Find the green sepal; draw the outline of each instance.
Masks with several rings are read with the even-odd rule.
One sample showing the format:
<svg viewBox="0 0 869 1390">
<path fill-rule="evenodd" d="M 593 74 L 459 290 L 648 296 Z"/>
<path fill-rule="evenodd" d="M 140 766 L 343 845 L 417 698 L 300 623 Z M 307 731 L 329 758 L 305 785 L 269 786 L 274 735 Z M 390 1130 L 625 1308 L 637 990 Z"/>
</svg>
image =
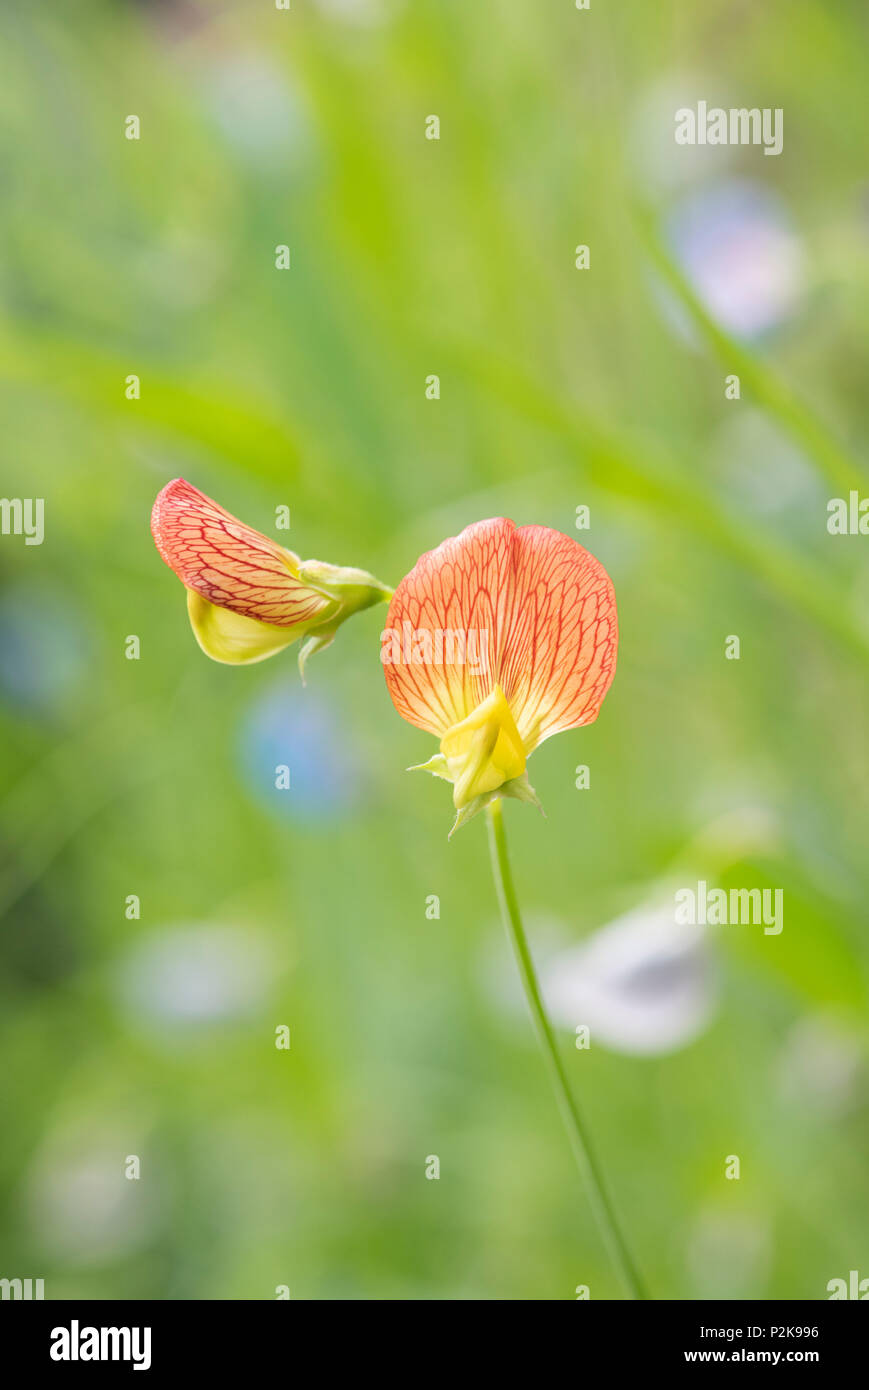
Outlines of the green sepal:
<svg viewBox="0 0 869 1390">
<path fill-rule="evenodd" d="M 429 761 L 423 764 L 414 765 L 406 769 L 408 771 L 414 771 L 419 770 L 426 771 L 435 776 L 451 781 L 452 779 L 449 774 L 447 759 L 443 754 L 439 753 L 433 756 Z"/>
<path fill-rule="evenodd" d="M 330 646 L 334 640 L 337 629 L 333 627 L 331 631 L 313 632 L 304 640 L 300 648 L 298 658 L 298 667 L 302 685 L 306 685 L 305 669 L 308 659 L 316 653 L 324 650 Z"/>
<path fill-rule="evenodd" d="M 306 664 L 310 657 L 328 648 L 332 643 L 341 624 L 351 615 L 381 602 L 389 602 L 394 592 L 365 571 L 348 567 L 340 567 L 313 560 L 298 563 L 298 579 L 339 605 L 336 612 L 334 607 L 322 620 L 311 628 L 299 652 L 298 666 L 302 684 L 306 684 L 305 674 Z"/>
<path fill-rule="evenodd" d="M 458 811 L 455 821 L 449 833 L 448 839 L 460 828 L 466 824 L 492 802 L 502 797 L 515 799 L 536 806 L 545 817 L 545 812 L 535 791 L 528 781 L 527 772 L 523 772 L 520 776 L 506 782 L 496 789 L 479 795 L 473 799 Z"/>
</svg>

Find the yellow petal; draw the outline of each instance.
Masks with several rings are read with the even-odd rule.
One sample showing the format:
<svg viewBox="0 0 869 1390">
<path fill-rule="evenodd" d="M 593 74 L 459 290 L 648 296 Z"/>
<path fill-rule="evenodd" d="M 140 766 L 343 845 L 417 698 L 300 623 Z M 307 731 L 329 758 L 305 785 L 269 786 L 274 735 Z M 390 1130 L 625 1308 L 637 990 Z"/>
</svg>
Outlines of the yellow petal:
<svg viewBox="0 0 869 1390">
<path fill-rule="evenodd" d="M 479 795 L 493 791 L 505 783 L 521 776 L 526 766 L 525 751 L 512 714 L 501 687 L 497 684 L 488 697 L 477 706 L 468 717 L 450 728 L 440 742 L 441 752 L 446 760 L 449 778 L 454 782 L 454 806 L 461 809 Z"/>
<path fill-rule="evenodd" d="M 188 612 L 195 637 L 201 648 L 213 660 L 227 664 L 250 664 L 263 660 L 293 643 L 301 636 L 299 627 L 276 626 L 267 624 L 212 604 L 194 590 L 188 588 L 187 595 Z"/>
</svg>

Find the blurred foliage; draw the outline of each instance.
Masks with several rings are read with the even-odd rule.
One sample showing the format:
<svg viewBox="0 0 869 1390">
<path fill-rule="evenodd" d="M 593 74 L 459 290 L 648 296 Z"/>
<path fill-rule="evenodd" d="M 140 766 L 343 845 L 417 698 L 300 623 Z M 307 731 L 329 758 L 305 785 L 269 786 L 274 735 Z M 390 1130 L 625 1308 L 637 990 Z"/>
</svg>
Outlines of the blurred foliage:
<svg viewBox="0 0 869 1390">
<path fill-rule="evenodd" d="M 193 644 L 180 587 L 153 550 L 147 516 L 159 487 L 181 474 L 265 532 L 289 504 L 294 550 L 398 580 L 423 550 L 484 515 L 549 524 L 584 540 L 614 575 L 622 629 L 619 673 L 597 724 L 546 743 L 530 768 L 548 818 L 509 808 L 517 885 L 530 922 L 554 921 L 569 944 L 652 898 L 672 875 L 785 889 L 785 931 L 722 927 L 713 942 L 722 997 L 702 1036 L 669 1056 L 564 1049 L 641 1266 L 655 1297 L 824 1297 L 828 1279 L 869 1268 L 866 1162 L 869 538 L 828 536 L 825 502 L 865 483 L 869 196 L 865 164 L 869 15 L 860 0 L 664 0 L 575 9 L 569 0 L 295 0 L 288 14 L 257 0 L 22 5 L 0 7 L 3 496 L 45 498 L 45 545 L 0 537 L 0 723 L 3 744 L 0 973 L 4 1138 L 0 1153 L 0 1275 L 46 1278 L 48 1297 L 269 1298 L 284 1283 L 295 1297 L 531 1299 L 619 1293 L 581 1192 L 526 1017 L 491 988 L 492 963 L 504 955 L 480 821 L 448 843 L 448 789 L 404 774 L 434 748 L 393 713 L 379 669 L 379 613 L 361 615 L 298 687 L 292 652 L 249 670 L 213 666 Z M 694 192 L 732 175 L 774 192 L 803 254 L 793 301 L 766 333 L 749 337 L 715 321 L 673 255 L 666 222 L 686 194 L 678 155 L 692 154 Z M 784 108 L 785 151 L 676 149 L 671 112 L 697 101 Z M 743 837 L 717 860 L 703 834 L 725 814 L 749 823 L 758 807 L 775 833 Z M 307 796 L 269 794 L 272 764 L 307 760 Z M 724 399 L 725 372 L 742 373 L 742 400 Z M 124 1180 L 126 1155 L 141 1155 L 141 1181 Z M 723 1179 L 728 1154 L 742 1157 L 741 1181 Z M 441 1181 L 424 1180 L 426 1155 L 440 1155 Z M 292 1027 L 291 1051 L 273 1048 L 279 1023 Z M 576 244 L 591 246 L 591 270 L 574 268 Z M 590 790 L 574 789 L 576 764 L 591 766 Z M 591 531 L 573 530 L 577 506 L 590 506 Z M 741 660 L 724 660 L 727 635 L 741 636 Z M 835 1095 L 835 1057 L 855 1060 Z M 291 246 L 292 270 L 275 271 L 279 243 Z M 423 138 L 428 114 L 440 115 L 441 140 Z M 124 399 L 128 374 L 141 376 L 141 400 Z M 123 138 L 129 113 L 141 117 L 141 140 Z M 141 660 L 124 659 L 127 634 L 141 638 Z M 141 895 L 141 919 L 125 919 L 127 895 Z M 428 374 L 441 376 L 441 400 L 424 397 Z"/>
</svg>

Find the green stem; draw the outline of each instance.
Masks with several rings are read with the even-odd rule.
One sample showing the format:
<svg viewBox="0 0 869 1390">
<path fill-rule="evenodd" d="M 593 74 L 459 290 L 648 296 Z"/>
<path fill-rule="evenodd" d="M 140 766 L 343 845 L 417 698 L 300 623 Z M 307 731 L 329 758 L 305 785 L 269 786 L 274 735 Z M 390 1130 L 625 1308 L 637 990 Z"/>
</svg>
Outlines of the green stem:
<svg viewBox="0 0 869 1390">
<path fill-rule="evenodd" d="M 647 1295 L 620 1228 L 604 1182 L 602 1172 L 577 1105 L 572 1095 L 553 1031 L 547 1015 L 522 923 L 511 872 L 503 823 L 502 803 L 499 798 L 490 804 L 487 811 L 492 866 L 504 924 L 511 942 L 538 1040 L 546 1062 L 574 1155 L 602 1236 L 630 1297 L 643 1300 Z"/>
</svg>

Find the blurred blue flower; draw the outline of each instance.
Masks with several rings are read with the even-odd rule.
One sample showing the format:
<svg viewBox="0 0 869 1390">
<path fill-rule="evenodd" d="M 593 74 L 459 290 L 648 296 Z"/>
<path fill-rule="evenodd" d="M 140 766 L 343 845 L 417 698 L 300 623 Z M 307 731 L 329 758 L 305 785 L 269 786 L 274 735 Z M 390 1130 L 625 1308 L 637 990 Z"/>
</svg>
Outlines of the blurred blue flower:
<svg viewBox="0 0 869 1390">
<path fill-rule="evenodd" d="M 243 53 L 227 53 L 204 70 L 202 84 L 205 99 L 224 136 L 250 163 L 263 167 L 273 165 L 286 168 L 286 157 L 304 153 L 311 139 L 307 120 L 296 92 L 289 86 L 285 74 L 264 55 L 253 52 Z"/>
<path fill-rule="evenodd" d="M 348 732 L 346 712 L 339 715 L 320 692 L 315 696 L 299 685 L 295 672 L 292 678 L 282 678 L 259 695 L 246 714 L 241 731 L 242 774 L 257 799 L 275 813 L 300 822 L 333 819 L 352 810 L 360 802 L 364 783 L 362 762 Z M 276 769 L 283 766 L 290 768 L 290 785 L 287 790 L 276 787 Z"/>
<path fill-rule="evenodd" d="M 726 329 L 747 337 L 758 336 L 782 322 L 796 307 L 805 289 L 804 258 L 801 244 L 780 201 L 764 187 L 730 179 L 691 193 L 678 203 L 667 220 L 667 236 L 676 259 L 706 310 Z"/>
<path fill-rule="evenodd" d="M 0 699 L 17 710 L 45 717 L 65 708 L 71 695 L 83 685 L 90 664 L 91 640 L 84 617 L 65 596 L 21 584 L 7 591 L 0 599 Z"/>
</svg>

